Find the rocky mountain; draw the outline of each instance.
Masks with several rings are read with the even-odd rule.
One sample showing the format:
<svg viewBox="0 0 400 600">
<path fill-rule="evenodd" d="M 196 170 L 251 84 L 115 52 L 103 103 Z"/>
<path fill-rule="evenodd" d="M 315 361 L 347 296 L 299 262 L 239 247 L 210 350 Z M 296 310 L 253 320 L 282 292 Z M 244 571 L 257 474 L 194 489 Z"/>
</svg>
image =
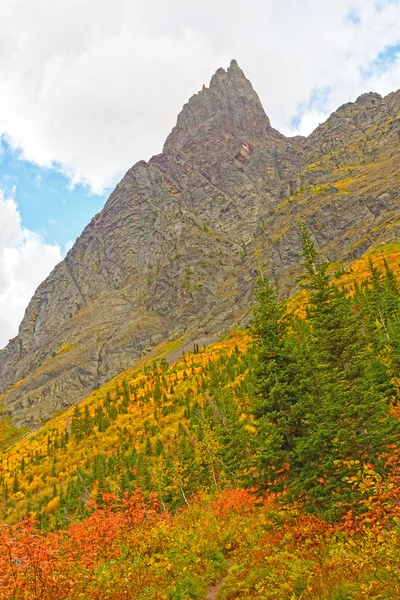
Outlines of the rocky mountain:
<svg viewBox="0 0 400 600">
<path fill-rule="evenodd" d="M 297 223 L 300 218 L 311 228 L 317 245 L 330 260 L 348 263 L 364 254 L 374 245 L 400 241 L 400 90 L 385 97 L 372 93 L 361 95 L 355 102 L 343 105 L 308 137 L 287 138 L 272 128 L 254 89 L 234 60 L 227 70 L 219 69 L 209 83 L 184 106 L 161 154 L 133 166 L 114 190 L 101 213 L 95 216 L 62 262 L 38 288 L 27 309 L 18 334 L 0 353 L 0 391 L 4 414 L 11 416 L 15 424 L 34 428 L 56 412 L 70 406 L 165 340 L 178 340 L 181 346 L 197 340 L 207 341 L 249 321 L 256 272 L 263 267 L 289 296 L 296 288 L 299 278 L 300 244 Z"/>
</svg>

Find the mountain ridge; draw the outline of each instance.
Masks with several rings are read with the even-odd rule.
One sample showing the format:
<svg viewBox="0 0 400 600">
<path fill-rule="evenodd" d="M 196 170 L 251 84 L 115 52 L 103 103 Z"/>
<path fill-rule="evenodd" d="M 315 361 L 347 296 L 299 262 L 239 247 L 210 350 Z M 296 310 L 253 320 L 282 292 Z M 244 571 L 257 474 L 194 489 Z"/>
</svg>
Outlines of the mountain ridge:
<svg viewBox="0 0 400 600">
<path fill-rule="evenodd" d="M 17 336 L 0 353 L 0 391 L 6 416 L 11 416 L 16 424 L 33 427 L 71 405 L 127 367 L 160 341 L 215 336 L 248 322 L 256 271 L 264 266 L 289 296 L 297 287 L 300 241 L 295 221 L 303 219 L 311 229 L 318 247 L 332 260 L 355 260 L 375 245 L 396 240 L 400 220 L 397 166 L 400 129 L 400 90 L 383 98 L 375 93 L 363 94 L 353 103 L 344 104 L 308 137 L 287 138 L 272 128 L 257 95 L 234 60 L 227 71 L 218 69 L 208 88 L 204 88 L 184 106 L 164 146 L 163 153 L 133 165 L 113 191 L 101 212 L 92 219 L 67 255 L 39 287 L 28 306 Z"/>
</svg>

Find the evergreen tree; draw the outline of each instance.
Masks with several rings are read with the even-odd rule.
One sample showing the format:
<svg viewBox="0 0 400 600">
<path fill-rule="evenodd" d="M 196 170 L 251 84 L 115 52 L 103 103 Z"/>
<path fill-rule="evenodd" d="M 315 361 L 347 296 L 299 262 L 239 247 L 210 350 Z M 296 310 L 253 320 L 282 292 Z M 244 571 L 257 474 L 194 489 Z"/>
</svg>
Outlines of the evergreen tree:
<svg viewBox="0 0 400 600">
<path fill-rule="evenodd" d="M 13 482 L 12 493 L 15 494 L 20 490 L 19 480 L 18 479 L 17 472 L 15 472 L 14 475 Z"/>
<path fill-rule="evenodd" d="M 258 304 L 254 313 L 253 329 L 255 365 L 254 369 L 256 398 L 253 412 L 258 422 L 258 429 L 256 463 L 258 467 L 257 478 L 262 486 L 278 481 L 277 473 L 282 473 L 294 449 L 301 424 L 301 417 L 299 409 L 299 392 L 296 385 L 298 366 L 297 342 L 289 332 L 290 319 L 284 306 L 278 302 L 276 293 L 266 277 L 260 277 L 256 294 Z"/>
<path fill-rule="evenodd" d="M 278 303 L 276 294 L 267 280 L 261 277 L 257 293 L 258 303 L 255 313 L 253 329 L 256 362 L 255 371 L 256 397 L 254 413 L 258 421 L 258 437 L 256 459 L 262 485 L 272 484 L 275 489 L 284 484 L 288 498 L 301 500 L 312 511 L 318 511 L 331 518 L 339 516 L 345 504 L 352 502 L 352 490 L 346 482 L 351 464 L 372 462 L 379 466 L 379 457 L 389 444 L 399 439 L 399 422 L 390 415 L 389 410 L 393 388 L 387 367 L 373 351 L 360 314 L 351 298 L 328 278 L 328 264 L 320 262 L 309 232 L 302 227 L 303 254 L 307 278 L 305 287 L 309 295 L 305 319 L 291 319 L 283 306 Z M 376 281 L 375 285 L 379 285 L 379 277 L 374 273 Z"/>
</svg>

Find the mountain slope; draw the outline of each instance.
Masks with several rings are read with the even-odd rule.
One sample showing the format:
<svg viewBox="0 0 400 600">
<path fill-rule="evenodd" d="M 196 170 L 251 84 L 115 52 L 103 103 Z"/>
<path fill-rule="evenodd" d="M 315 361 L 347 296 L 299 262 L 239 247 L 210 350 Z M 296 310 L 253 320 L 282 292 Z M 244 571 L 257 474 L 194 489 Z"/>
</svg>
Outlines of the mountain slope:
<svg viewBox="0 0 400 600">
<path fill-rule="evenodd" d="M 172 349 L 162 343 L 152 361 L 136 365 L 0 455 L 0 497 L 0 599 L 119 599 L 126 598 L 151 599 L 258 598 L 399 598 L 400 460 L 397 443 L 388 445 L 388 437 L 381 437 L 383 454 L 372 455 L 377 436 L 368 434 L 373 387 L 390 413 L 374 423 L 382 433 L 388 415 L 398 431 L 400 316 L 399 264 L 400 244 L 390 244 L 357 261 L 328 286 L 342 307 L 351 308 L 336 320 L 338 305 L 331 294 L 323 297 L 325 330 L 340 331 L 340 336 L 324 336 L 310 310 L 301 319 L 291 319 L 291 330 L 275 328 L 265 299 L 256 311 L 255 346 L 248 348 L 249 335 L 237 331 L 205 349 L 196 347 L 170 367 L 163 358 Z M 300 415 L 303 395 L 312 395 L 312 410 L 319 420 L 322 445 L 315 446 L 314 428 L 306 432 L 312 415 L 308 410 L 301 428 L 291 431 L 301 442 L 311 441 L 315 451 L 305 464 L 307 475 L 302 481 L 303 492 L 295 504 L 289 502 L 288 486 L 293 473 L 292 467 L 278 468 L 266 463 L 269 432 L 273 434 L 275 455 L 280 455 L 279 440 L 258 412 L 259 402 L 279 401 L 289 418 Z M 322 518 L 321 492 L 337 482 L 337 493 L 326 496 L 328 503 L 337 505 L 343 518 L 329 523 Z M 297 393 L 293 404 L 285 402 L 293 380 L 286 377 L 291 361 L 281 361 L 283 350 L 291 350 L 290 337 L 301 361 L 291 365 Z M 255 380 L 269 381 L 259 368 L 272 368 L 274 393 L 263 397 Z M 313 507 L 308 503 L 309 477 L 317 465 L 319 473 L 314 482 L 320 492 Z M 273 352 L 259 356 L 269 331 L 281 331 Z M 331 412 L 344 390 L 346 380 L 343 409 L 332 432 Z M 340 345 L 355 334 L 358 342 L 345 346 L 346 361 L 338 367 Z M 268 319 L 264 341 L 256 334 L 261 313 Z M 363 379 L 365 386 L 355 408 L 350 410 L 352 392 L 359 390 Z M 333 464 L 325 460 L 335 434 Z M 269 424 L 286 425 L 282 410 L 277 424 L 271 411 Z M 305 300 L 309 310 L 316 306 L 311 293 Z M 346 298 L 341 291 L 343 283 L 354 294 Z M 361 361 L 368 356 L 368 371 L 360 371 Z M 277 314 L 287 320 L 285 302 Z M 336 367 L 326 372 L 327 361 L 334 359 Z M 365 437 L 367 453 L 362 439 L 354 437 L 358 429 Z M 283 494 L 274 487 L 285 481 Z M 296 299 L 300 308 L 303 298 L 298 294 Z M 328 384 L 335 382 L 333 395 Z"/>
<path fill-rule="evenodd" d="M 218 69 L 210 84 L 186 103 L 164 147 L 163 153 L 133 166 L 110 196 L 103 210 L 93 219 L 65 258 L 38 288 L 27 309 L 18 334 L 0 354 L 0 391 L 5 413 L 17 424 L 34 428 L 56 412 L 71 405 L 127 367 L 162 340 L 208 339 L 248 322 L 257 268 L 265 267 L 287 296 L 296 289 L 301 240 L 295 223 L 302 218 L 312 230 L 317 244 L 332 261 L 352 261 L 375 245 L 398 239 L 400 222 L 399 179 L 400 91 L 383 98 L 376 94 L 364 94 L 355 103 L 342 106 L 307 138 L 287 138 L 272 128 L 256 93 L 234 60 L 226 71 Z"/>
<path fill-rule="evenodd" d="M 52 419 L 38 430 L 18 441 L 2 452 L 0 432 L 0 520 L 10 524 L 33 515 L 44 529 L 65 526 L 72 519 L 81 518 L 92 510 L 87 500 L 95 501 L 101 490 L 120 494 L 127 490 L 141 489 L 145 493 L 155 492 L 166 506 L 175 509 L 189 500 L 202 488 L 214 488 L 214 476 L 221 487 L 242 486 L 249 473 L 249 457 L 254 455 L 257 430 L 253 412 L 255 358 L 249 333 L 237 330 L 204 348 L 195 345 L 178 360 L 169 366 L 164 357 L 173 355 L 174 345 L 161 343 L 148 356 L 121 373 L 73 407 Z M 371 276 L 369 261 L 383 274 L 386 264 L 398 279 L 400 274 L 400 244 L 393 244 L 371 252 L 340 276 L 337 282 L 351 290 Z M 306 299 L 304 292 L 292 298 L 289 303 L 290 311 L 304 306 Z"/>
</svg>

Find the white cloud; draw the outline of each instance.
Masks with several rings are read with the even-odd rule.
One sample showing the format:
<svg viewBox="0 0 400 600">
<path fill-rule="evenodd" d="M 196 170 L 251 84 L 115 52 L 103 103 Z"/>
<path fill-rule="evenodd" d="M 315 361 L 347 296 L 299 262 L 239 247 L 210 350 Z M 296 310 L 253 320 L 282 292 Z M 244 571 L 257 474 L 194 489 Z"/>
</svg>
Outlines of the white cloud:
<svg viewBox="0 0 400 600">
<path fill-rule="evenodd" d="M 201 4 L 178 0 L 144 2 L 137 0 L 100 0 L 1 0 L 0 5 L 0 133 L 29 160 L 39 165 L 59 168 L 70 177 L 71 183 L 84 182 L 99 192 L 112 185 L 136 161 L 161 151 L 164 139 L 175 123 L 177 114 L 187 99 L 201 87 L 218 67 L 228 65 L 231 58 L 237 59 L 258 92 L 274 126 L 288 134 L 307 134 L 341 104 L 369 90 L 385 94 L 400 87 L 400 57 L 385 53 L 385 60 L 378 60 L 380 53 L 400 42 L 400 1 L 394 0 L 255 0 L 246 3 L 241 0 L 202 0 Z M 13 335 L 35 288 L 61 258 L 60 247 L 45 244 L 39 236 L 23 228 L 14 199 L 0 195 L 0 348 Z"/>
<path fill-rule="evenodd" d="M 87 182 L 95 192 L 112 185 L 134 162 L 158 152 L 184 102 L 205 83 L 219 66 L 226 66 L 232 57 L 236 58 L 257 89 L 274 126 L 286 132 L 296 132 L 291 121 L 295 115 L 301 131 L 308 133 L 318 118 L 365 91 L 387 92 L 400 86 L 399 64 L 373 65 L 382 49 L 400 41 L 400 2 L 391 0 L 259 0 L 245 3 L 241 0 L 203 0 L 200 5 L 183 0 L 142 2 L 138 0 L 114 0 L 111 7 L 108 0 L 43 0 L 3 0 L 0 4 L 0 131 L 33 162 L 48 166 L 55 163 L 75 181 Z M 311 102 L 314 90 L 331 89 L 329 97 L 317 104 Z"/>
<path fill-rule="evenodd" d="M 74 245 L 74 241 L 70 240 L 64 245 L 64 255 L 66 255 L 73 246 Z"/>
<path fill-rule="evenodd" d="M 324 113 L 317 110 L 307 110 L 300 118 L 299 124 L 293 127 L 286 128 L 288 134 L 293 134 L 293 133 L 306 136 L 307 135 L 327 119 L 330 113 Z"/>
<path fill-rule="evenodd" d="M 21 320 L 27 305 L 36 288 L 62 258 L 59 246 L 45 244 L 38 235 L 22 227 L 18 208 L 13 198 L 5 198 L 0 191 L 0 348 L 4 347 L 10 338 L 16 335 L 18 324 Z"/>
</svg>

